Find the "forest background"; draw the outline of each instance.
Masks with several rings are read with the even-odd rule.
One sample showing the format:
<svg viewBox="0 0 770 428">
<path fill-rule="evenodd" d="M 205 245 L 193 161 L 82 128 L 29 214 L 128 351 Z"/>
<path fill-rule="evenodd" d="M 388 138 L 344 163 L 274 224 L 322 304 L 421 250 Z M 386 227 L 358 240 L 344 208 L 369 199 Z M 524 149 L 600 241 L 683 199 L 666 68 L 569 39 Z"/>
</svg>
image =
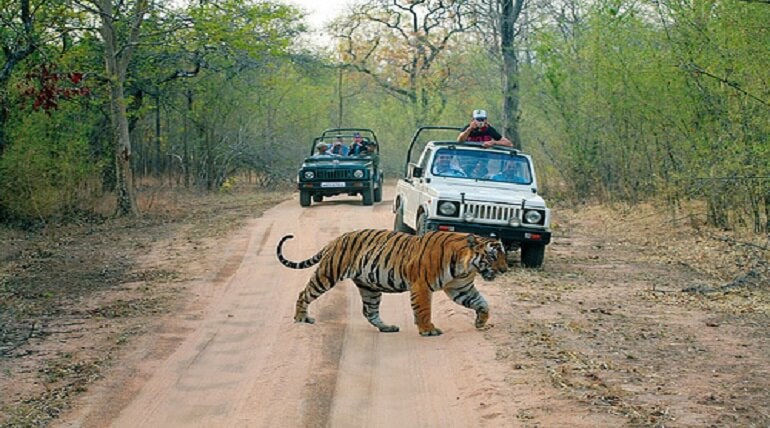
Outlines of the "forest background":
<svg viewBox="0 0 770 428">
<path fill-rule="evenodd" d="M 0 223 L 24 226 L 92 215 L 139 215 L 154 188 L 220 191 L 236 183 L 269 186 L 291 183 L 315 136 L 329 127 L 368 127 L 379 136 L 385 173 L 392 179 L 402 172 L 405 151 L 417 125 L 464 125 L 475 107 L 489 110 L 490 122 L 536 159 L 542 188 L 551 198 L 608 202 L 656 201 L 673 211 L 684 201 L 702 202 L 703 216 L 711 225 L 727 228 L 742 226 L 761 234 L 770 227 L 770 4 L 765 0 L 726 1 L 684 0 L 574 0 L 358 1 L 329 25 L 327 40 L 305 28 L 302 11 L 281 2 L 236 0 L 175 2 L 90 0 L 0 0 Z"/>
</svg>

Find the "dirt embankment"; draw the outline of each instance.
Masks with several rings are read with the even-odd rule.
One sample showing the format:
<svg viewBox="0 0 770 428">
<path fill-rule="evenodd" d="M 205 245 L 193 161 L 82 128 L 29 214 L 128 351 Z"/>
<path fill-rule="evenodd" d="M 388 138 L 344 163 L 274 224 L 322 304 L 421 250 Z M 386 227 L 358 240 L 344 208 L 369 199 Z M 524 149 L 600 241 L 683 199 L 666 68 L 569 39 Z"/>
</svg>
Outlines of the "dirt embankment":
<svg viewBox="0 0 770 428">
<path fill-rule="evenodd" d="M 770 422 L 770 299 L 767 242 L 733 233 L 711 231 L 683 219 L 672 221 L 645 207 L 624 211 L 595 206 L 555 211 L 554 238 L 542 270 L 516 268 L 495 281 L 477 284 L 490 302 L 494 327 L 481 333 L 472 327 L 473 316 L 441 294 L 434 296 L 434 320 L 446 333 L 436 339 L 417 336 L 406 295 L 384 296 L 382 318 L 401 327 L 399 334 L 381 334 L 364 321 L 356 288 L 346 281 L 310 306 L 318 324 L 301 326 L 292 322 L 293 303 L 312 270 L 290 271 L 275 263 L 274 244 L 281 235 L 292 232 L 298 237 L 285 247 L 289 259 L 304 259 L 339 233 L 355 228 L 392 226 L 387 191 L 385 202 L 364 208 L 357 199 L 344 197 L 301 209 L 295 199 L 254 217 L 277 197 L 255 204 L 253 197 L 226 197 L 184 221 L 152 222 L 146 226 L 103 224 L 42 239 L 3 231 L 13 245 L 2 250 L 1 293 L 15 313 L 4 312 L 0 362 L 0 426 L 109 426 L 383 426 L 768 426 Z"/>
</svg>

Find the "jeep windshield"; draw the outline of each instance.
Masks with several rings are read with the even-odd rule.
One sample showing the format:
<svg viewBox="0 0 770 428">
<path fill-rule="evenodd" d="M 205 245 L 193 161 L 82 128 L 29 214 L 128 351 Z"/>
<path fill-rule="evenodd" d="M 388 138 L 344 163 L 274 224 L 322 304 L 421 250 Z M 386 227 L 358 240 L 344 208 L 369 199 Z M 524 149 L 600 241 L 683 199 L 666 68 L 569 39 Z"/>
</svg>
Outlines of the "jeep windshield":
<svg viewBox="0 0 770 428">
<path fill-rule="evenodd" d="M 435 154 L 431 168 L 431 172 L 434 176 L 470 179 L 477 181 L 491 181 L 526 185 L 532 183 L 531 169 L 527 157 L 494 151 L 476 150 L 468 150 L 448 148 L 440 148 Z"/>
</svg>

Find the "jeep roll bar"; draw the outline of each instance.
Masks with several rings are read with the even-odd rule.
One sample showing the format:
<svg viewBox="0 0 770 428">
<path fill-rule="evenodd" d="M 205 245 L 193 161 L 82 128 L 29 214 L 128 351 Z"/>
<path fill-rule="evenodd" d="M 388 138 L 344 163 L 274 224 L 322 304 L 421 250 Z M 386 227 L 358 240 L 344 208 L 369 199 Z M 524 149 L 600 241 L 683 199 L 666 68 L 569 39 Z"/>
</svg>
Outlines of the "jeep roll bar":
<svg viewBox="0 0 770 428">
<path fill-rule="evenodd" d="M 407 153 L 404 172 L 404 177 L 407 177 L 408 171 L 408 167 L 411 160 L 411 156 L 413 148 L 419 136 L 423 131 L 430 130 L 451 130 L 459 132 L 462 131 L 462 127 L 450 126 L 422 126 L 417 129 L 411 140 Z M 458 144 L 455 137 L 454 143 Z"/>
<path fill-rule="evenodd" d="M 311 145 L 310 152 L 311 157 L 315 152 L 315 147 L 320 142 L 333 139 L 336 135 L 340 134 L 344 137 L 352 137 L 354 132 L 358 132 L 361 133 L 364 139 L 374 143 L 376 146 L 377 153 L 379 153 L 379 143 L 375 132 L 369 128 L 327 128 L 322 132 L 320 136 L 314 138 Z"/>
</svg>

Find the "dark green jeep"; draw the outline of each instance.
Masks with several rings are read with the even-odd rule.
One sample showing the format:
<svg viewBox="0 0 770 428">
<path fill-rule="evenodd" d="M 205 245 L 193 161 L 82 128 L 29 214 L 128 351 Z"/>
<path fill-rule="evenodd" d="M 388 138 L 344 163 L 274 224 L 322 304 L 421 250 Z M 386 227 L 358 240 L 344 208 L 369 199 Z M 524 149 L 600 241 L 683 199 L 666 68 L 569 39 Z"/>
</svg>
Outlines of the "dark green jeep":
<svg viewBox="0 0 770 428">
<path fill-rule="evenodd" d="M 306 207 L 311 205 L 311 201 L 320 202 L 326 197 L 347 194 L 352 196 L 362 195 L 363 205 L 371 205 L 382 200 L 382 191 L 383 175 L 379 163 L 379 144 L 373 130 L 364 128 L 332 128 L 324 131 L 321 136 L 315 138 L 312 143 L 309 156 L 304 161 L 298 172 L 298 189 L 300 193 L 300 205 Z"/>
</svg>

